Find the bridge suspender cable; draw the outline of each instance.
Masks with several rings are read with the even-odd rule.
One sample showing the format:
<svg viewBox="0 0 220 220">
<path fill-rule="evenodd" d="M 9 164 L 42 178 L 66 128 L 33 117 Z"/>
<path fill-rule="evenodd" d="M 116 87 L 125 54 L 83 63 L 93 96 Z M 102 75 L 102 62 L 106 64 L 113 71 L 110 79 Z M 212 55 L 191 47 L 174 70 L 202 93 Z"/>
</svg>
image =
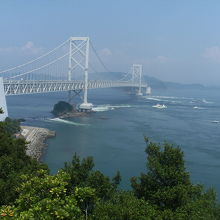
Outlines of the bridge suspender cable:
<svg viewBox="0 0 220 220">
<path fill-rule="evenodd" d="M 107 72 L 111 72 L 106 66 L 100 57 L 96 50 L 91 41 L 90 42 L 91 47 L 97 58 L 103 67 L 106 71 Z M 126 75 L 122 77 L 119 81 L 121 81 L 127 77 L 130 73 L 127 73 Z M 128 82 L 131 80 L 126 81 Z"/>
<path fill-rule="evenodd" d="M 68 53 L 70 52 L 67 53 L 60 57 L 55 59 L 52 61 L 44 65 L 39 67 L 23 73 L 10 77 L 9 78 L 11 79 L 25 75 L 33 72 L 44 68 L 51 65 L 52 64 L 59 60 L 60 60 L 70 54 Z M 75 54 L 78 50 L 75 49 L 75 51 L 72 51 L 72 54 Z M 80 44 L 78 48 L 79 48 L 79 49 L 83 47 L 83 44 Z"/>
<path fill-rule="evenodd" d="M 106 66 L 101 59 L 94 47 L 91 41 L 90 42 L 91 47 L 95 54 L 97 58 L 103 67 L 106 71 L 107 72 L 111 72 Z"/>
<path fill-rule="evenodd" d="M 25 74 L 31 73 L 38 70 L 42 69 L 52 64 L 68 55 L 70 53 L 66 53 L 66 54 L 48 63 L 38 68 L 36 68 L 34 69 L 21 74 L 10 77 L 10 79 L 12 79 L 20 76 L 27 75 Z"/>
<path fill-rule="evenodd" d="M 46 53 L 35 59 L 28 62 L 14 67 L 1 71 L 0 70 L 0 74 L 3 73 L 9 72 L 9 71 L 17 69 L 32 63 L 52 53 L 56 50 L 60 48 L 64 45 L 69 41 L 69 39 L 67 40 L 52 50 Z"/>
<path fill-rule="evenodd" d="M 2 71 L 0 71 L 0 75 L 2 73 L 6 73 L 13 70 L 18 69 L 22 67 L 26 66 L 35 62 L 51 54 L 57 50 L 62 47 L 68 42 L 69 42 L 69 39 L 67 40 L 52 50 L 42 55 L 35 59 L 21 65 L 16 66 Z M 11 79 L 13 79 L 17 77 L 23 76 L 28 74 L 42 69 L 51 65 L 65 57 L 71 52 L 69 50 L 69 52 L 60 57 L 53 60 L 37 68 L 35 68 L 31 70 L 9 77 Z M 104 63 L 100 57 L 98 53 L 93 45 L 91 41 L 90 42 L 91 48 L 99 62 L 106 72 L 111 72 Z M 78 51 L 82 53 L 82 52 L 80 49 L 85 45 L 82 43 L 80 44 L 79 44 L 76 50 L 71 51 L 72 55 L 76 53 Z M 120 80 L 117 81 L 123 81 L 129 74 L 130 73 L 126 73 Z M 90 66 L 93 71 L 97 72 L 91 63 L 90 62 Z"/>
<path fill-rule="evenodd" d="M 119 81 L 123 81 L 126 77 L 130 75 L 129 71 L 127 74 L 120 79 L 119 80 Z M 130 80 L 132 79 L 125 81 L 126 82 L 132 81 Z"/>
</svg>

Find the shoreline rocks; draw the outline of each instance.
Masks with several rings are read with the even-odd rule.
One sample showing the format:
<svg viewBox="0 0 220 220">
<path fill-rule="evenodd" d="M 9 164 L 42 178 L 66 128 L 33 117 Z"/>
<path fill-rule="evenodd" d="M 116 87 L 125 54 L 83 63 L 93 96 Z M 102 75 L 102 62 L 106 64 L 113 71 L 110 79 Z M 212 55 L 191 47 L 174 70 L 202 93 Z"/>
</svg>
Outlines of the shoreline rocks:
<svg viewBox="0 0 220 220">
<path fill-rule="evenodd" d="M 34 127 L 28 126 L 21 126 L 21 134 L 25 139 L 28 142 L 27 147 L 26 154 L 39 161 L 42 155 L 44 147 L 45 147 L 45 142 L 47 139 L 48 138 L 53 137 L 55 136 L 55 132 L 45 128 Z"/>
<path fill-rule="evenodd" d="M 62 119 L 67 118 L 79 117 L 88 116 L 88 113 L 84 112 L 73 111 L 71 112 L 67 112 L 59 115 L 58 117 Z"/>
</svg>

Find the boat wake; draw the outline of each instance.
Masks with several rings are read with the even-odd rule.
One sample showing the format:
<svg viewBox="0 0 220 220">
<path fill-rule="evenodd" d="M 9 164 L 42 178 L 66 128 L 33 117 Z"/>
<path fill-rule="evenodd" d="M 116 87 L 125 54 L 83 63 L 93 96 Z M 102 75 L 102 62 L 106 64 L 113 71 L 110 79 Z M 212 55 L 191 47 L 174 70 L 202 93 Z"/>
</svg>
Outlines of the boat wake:
<svg viewBox="0 0 220 220">
<path fill-rule="evenodd" d="M 158 104 L 151 106 L 155 108 L 162 109 L 167 108 L 167 106 L 163 104 L 164 105 Z"/>
<path fill-rule="evenodd" d="M 159 102 L 168 103 L 172 105 L 182 105 L 191 106 L 195 109 L 206 109 L 207 106 L 211 106 L 209 105 L 214 103 L 215 102 L 208 101 L 204 98 L 201 99 L 189 97 L 185 97 L 169 96 L 151 96 L 149 97 L 147 96 L 143 97 L 149 101 L 151 101 L 154 105 L 155 101 Z M 205 107 L 198 107 L 197 105 L 204 105 Z"/>
<path fill-rule="evenodd" d="M 90 124 L 83 124 L 71 121 L 58 118 L 55 118 L 47 120 L 49 121 L 52 122 L 50 121 L 54 122 L 63 123 L 72 125 L 77 126 L 87 126 Z"/>
<path fill-rule="evenodd" d="M 133 106 L 129 105 L 110 105 L 106 104 L 108 105 L 101 105 L 93 107 L 92 110 L 96 112 L 101 112 L 113 110 L 120 108 L 129 108 Z"/>
<path fill-rule="evenodd" d="M 206 108 L 195 106 L 194 105 L 193 109 L 198 109 L 202 110 L 206 109 Z"/>
<path fill-rule="evenodd" d="M 208 104 L 213 104 L 213 102 L 207 101 L 204 97 L 202 100 L 203 103 Z"/>
<path fill-rule="evenodd" d="M 162 100 L 158 98 L 150 97 L 145 96 L 144 98 L 148 100 L 157 101 L 162 101 Z"/>
<path fill-rule="evenodd" d="M 211 121 L 211 123 L 219 123 L 219 121 L 218 120 L 215 120 Z"/>
<path fill-rule="evenodd" d="M 150 101 L 156 101 L 160 102 L 159 101 L 172 103 L 176 103 L 178 104 L 186 102 L 193 99 L 193 98 L 180 97 L 168 96 L 145 96 L 144 98 Z"/>
</svg>

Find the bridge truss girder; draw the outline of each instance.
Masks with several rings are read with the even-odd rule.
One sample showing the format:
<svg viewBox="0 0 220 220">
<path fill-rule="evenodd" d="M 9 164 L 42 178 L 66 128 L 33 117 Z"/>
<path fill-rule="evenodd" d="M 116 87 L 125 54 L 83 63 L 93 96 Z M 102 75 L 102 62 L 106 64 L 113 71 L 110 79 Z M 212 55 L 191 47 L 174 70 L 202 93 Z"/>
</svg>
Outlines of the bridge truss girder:
<svg viewBox="0 0 220 220">
<path fill-rule="evenodd" d="M 16 95 L 29 94 L 40 93 L 57 92 L 64 91 L 85 90 L 85 82 L 83 81 L 77 81 L 75 80 L 69 81 L 27 81 L 21 80 L 17 81 L 13 80 L 14 81 L 4 81 L 4 87 L 5 95 L 9 96 L 10 95 Z M 125 87 L 134 87 L 139 88 L 139 83 L 126 82 L 120 81 L 92 81 L 92 80 L 88 82 L 88 89 L 104 88 Z M 146 88 L 148 86 L 146 85 L 141 85 L 142 88 Z"/>
</svg>

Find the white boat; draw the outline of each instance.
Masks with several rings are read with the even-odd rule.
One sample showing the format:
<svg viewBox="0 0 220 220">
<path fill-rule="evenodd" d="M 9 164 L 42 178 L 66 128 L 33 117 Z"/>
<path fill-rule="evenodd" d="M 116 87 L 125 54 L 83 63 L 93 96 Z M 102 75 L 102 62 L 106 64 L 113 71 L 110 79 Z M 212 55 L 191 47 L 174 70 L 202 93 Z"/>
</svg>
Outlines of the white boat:
<svg viewBox="0 0 220 220">
<path fill-rule="evenodd" d="M 163 104 L 164 105 L 158 104 L 154 105 L 151 107 L 162 109 L 167 108 L 167 106 Z"/>
</svg>

